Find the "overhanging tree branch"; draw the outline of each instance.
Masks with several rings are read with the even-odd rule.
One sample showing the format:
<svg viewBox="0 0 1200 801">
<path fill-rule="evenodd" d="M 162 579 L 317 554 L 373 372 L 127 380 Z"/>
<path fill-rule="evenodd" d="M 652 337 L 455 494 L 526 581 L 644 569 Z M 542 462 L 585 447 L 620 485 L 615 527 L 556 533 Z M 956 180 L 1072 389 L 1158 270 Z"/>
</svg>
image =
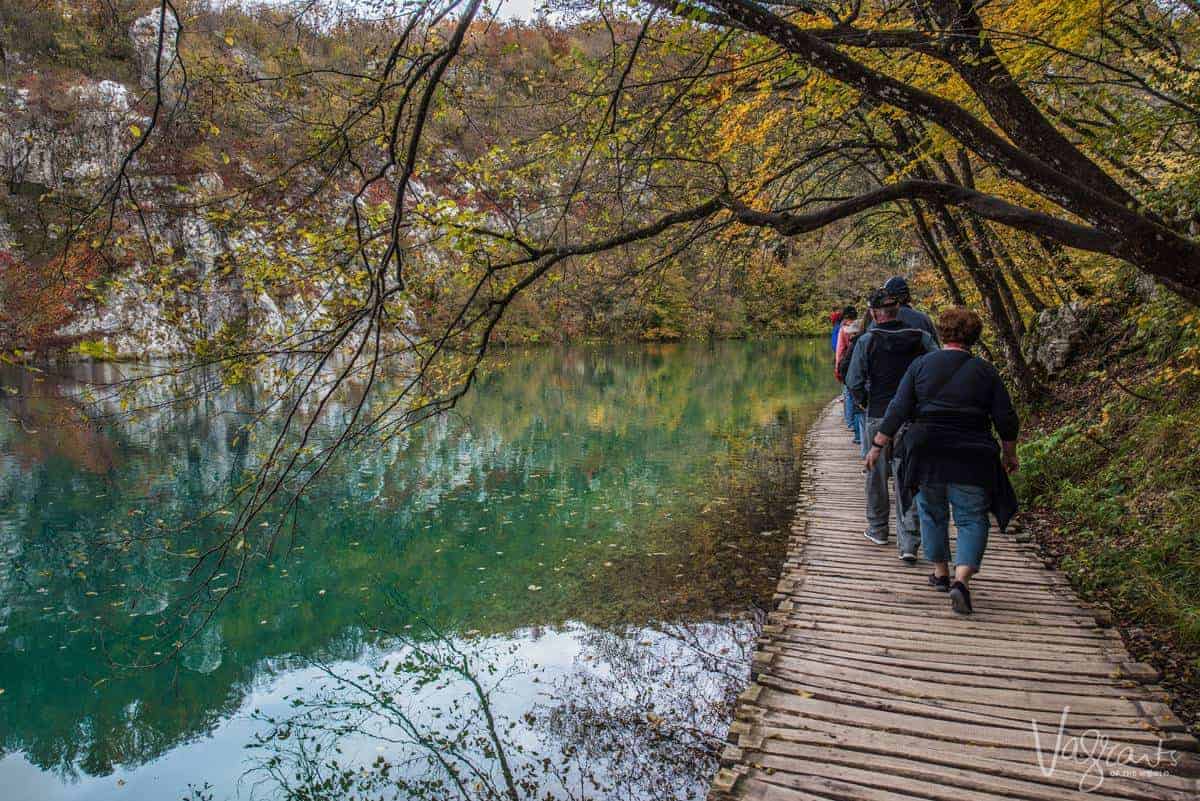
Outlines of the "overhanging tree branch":
<svg viewBox="0 0 1200 801">
<path fill-rule="evenodd" d="M 1068 174 L 992 130 L 988 125 L 958 104 L 875 70 L 761 5 L 747 0 L 711 0 L 706 4 L 741 28 L 766 38 L 810 66 L 884 104 L 901 109 L 944 129 L 968 148 L 1010 178 L 1122 242 L 1119 256 L 1158 278 L 1169 288 L 1200 304 L 1200 243 L 1164 226 L 1136 206 L 1105 193 L 1081 177 Z M 991 208 L 990 214 L 1010 217 L 1003 208 Z M 1028 225 L 1029 220 L 1020 214 L 1010 219 Z M 1099 252 L 1114 252 L 1110 247 Z"/>
<path fill-rule="evenodd" d="M 954 184 L 922 180 L 908 180 L 886 186 L 808 214 L 757 211 L 730 197 L 725 204 L 742 224 L 771 227 L 787 236 L 813 231 L 882 204 L 904 200 L 921 200 L 966 208 L 985 218 L 1019 230 L 1049 237 L 1061 243 L 1078 249 L 1121 257 L 1122 241 L 1102 230 L 1060 219 L 1038 211 L 1018 206 L 1000 198 Z"/>
</svg>

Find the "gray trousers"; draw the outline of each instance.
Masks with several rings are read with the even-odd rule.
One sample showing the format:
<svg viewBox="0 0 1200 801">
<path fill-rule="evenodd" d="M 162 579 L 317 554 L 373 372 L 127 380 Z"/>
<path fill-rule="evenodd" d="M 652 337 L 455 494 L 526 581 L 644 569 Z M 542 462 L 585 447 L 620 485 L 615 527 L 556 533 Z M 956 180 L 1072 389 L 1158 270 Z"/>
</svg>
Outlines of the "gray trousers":
<svg viewBox="0 0 1200 801">
<path fill-rule="evenodd" d="M 910 504 L 908 508 L 902 508 L 900 495 L 895 486 L 895 473 L 892 448 L 890 444 L 875 464 L 874 469 L 866 473 L 866 517 L 870 531 L 887 537 L 889 530 L 890 505 L 889 500 L 889 482 L 896 498 L 896 519 L 899 553 L 918 553 L 920 542 L 919 523 L 915 504 Z M 872 442 L 884 418 L 866 417 L 866 443 Z"/>
</svg>

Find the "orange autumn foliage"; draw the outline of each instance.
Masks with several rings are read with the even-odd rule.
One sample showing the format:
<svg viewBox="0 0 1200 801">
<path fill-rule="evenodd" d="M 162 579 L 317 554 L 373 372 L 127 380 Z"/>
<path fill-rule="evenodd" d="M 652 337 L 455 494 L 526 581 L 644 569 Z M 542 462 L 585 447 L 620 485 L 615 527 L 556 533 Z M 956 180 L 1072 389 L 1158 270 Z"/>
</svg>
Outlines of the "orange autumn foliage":
<svg viewBox="0 0 1200 801">
<path fill-rule="evenodd" d="M 101 260 L 97 252 L 87 246 L 77 245 L 57 257 L 40 264 L 19 260 L 10 252 L 0 251 L 0 348 L 39 351 L 49 346 L 63 344 L 63 339 L 57 332 L 74 318 L 80 305 L 89 292 L 89 287 L 101 274 Z"/>
</svg>

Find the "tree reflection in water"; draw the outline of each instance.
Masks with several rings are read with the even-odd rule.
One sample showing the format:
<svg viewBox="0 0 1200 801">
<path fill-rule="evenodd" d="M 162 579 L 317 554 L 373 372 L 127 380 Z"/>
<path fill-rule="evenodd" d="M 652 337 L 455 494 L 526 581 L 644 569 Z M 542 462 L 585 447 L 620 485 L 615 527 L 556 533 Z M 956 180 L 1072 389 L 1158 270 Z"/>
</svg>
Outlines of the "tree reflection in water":
<svg viewBox="0 0 1200 801">
<path fill-rule="evenodd" d="M 556 682 L 551 702 L 540 706 L 535 715 L 558 740 L 560 747 L 574 755 L 579 774 L 586 778 L 587 791 L 572 797 L 614 799 L 702 798 L 716 768 L 736 697 L 748 681 L 749 651 L 762 625 L 758 615 L 735 621 L 668 625 L 641 633 L 592 630 L 583 636 L 589 650 L 575 671 Z"/>
<path fill-rule="evenodd" d="M 405 441 L 363 449 L 307 496 L 290 550 L 254 551 L 253 569 L 235 593 L 232 570 L 208 566 L 192 577 L 197 552 L 220 535 L 223 516 L 205 516 L 254 468 L 257 449 L 245 431 L 259 400 L 248 386 L 93 427 L 71 403 L 79 393 L 67 376 L 57 383 L 18 373 L 0 416 L 0 796 L 107 801 L 109 798 L 400 795 L 394 779 L 423 777 L 425 797 L 457 795 L 450 770 L 418 769 L 411 749 L 427 736 L 448 739 L 490 779 L 463 783 L 467 791 L 509 793 L 492 753 L 512 754 L 511 772 L 522 798 L 629 797 L 666 787 L 682 798 L 706 775 L 721 735 L 722 651 L 751 641 L 748 620 L 733 617 L 770 595 L 796 490 L 796 446 L 815 410 L 833 394 L 824 342 L 564 349 L 525 352 L 483 381 L 459 418 L 439 418 Z M 342 747 L 358 771 L 379 756 L 405 762 L 389 768 L 390 785 L 332 771 L 330 742 L 291 757 L 299 740 L 273 740 L 280 760 L 301 758 L 321 770 L 296 780 L 300 768 L 283 760 L 240 782 L 243 746 L 266 722 L 249 719 L 256 706 L 280 720 L 309 710 L 307 730 Z M 434 622 L 486 680 L 501 742 L 477 734 L 486 718 L 463 675 L 440 691 L 397 669 L 419 624 L 405 609 Z M 409 733 L 361 708 L 367 696 L 335 680 L 377 673 L 386 654 L 391 659 L 383 688 L 420 713 Z M 205 626 L 204 610 L 193 610 L 196 587 L 231 597 Z M 316 727 L 319 709 L 343 710 L 348 717 Z M 457 714 L 463 741 L 443 728 Z M 254 749 L 259 767 L 268 766 L 266 748 Z"/>
<path fill-rule="evenodd" d="M 522 657 L 520 646 L 503 639 L 456 640 L 425 624 L 423 633 L 391 634 L 395 650 L 373 668 L 313 663 L 322 680 L 294 699 L 286 716 L 258 716 L 267 728 L 251 745 L 254 765 L 246 776 L 256 795 L 299 801 L 354 801 L 372 799 L 465 799 L 481 801 L 696 799 L 702 796 L 716 767 L 734 700 L 748 678 L 749 650 L 762 624 L 760 615 L 740 619 L 611 631 L 578 626 L 569 633 L 580 648 L 570 669 L 554 673 Z M 540 702 L 520 714 L 504 699 L 527 694 L 511 684 L 545 683 Z"/>
</svg>

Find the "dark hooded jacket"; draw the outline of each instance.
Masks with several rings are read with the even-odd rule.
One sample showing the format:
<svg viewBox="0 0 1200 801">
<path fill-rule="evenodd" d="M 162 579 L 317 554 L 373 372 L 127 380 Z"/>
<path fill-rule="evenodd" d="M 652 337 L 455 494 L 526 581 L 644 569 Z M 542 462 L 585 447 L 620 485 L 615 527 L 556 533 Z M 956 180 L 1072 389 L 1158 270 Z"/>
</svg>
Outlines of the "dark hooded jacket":
<svg viewBox="0 0 1200 801">
<path fill-rule="evenodd" d="M 935 341 L 927 332 L 906 326 L 900 319 L 877 324 L 858 339 L 846 377 L 846 385 L 856 403 L 867 410 L 867 417 L 878 418 L 883 416 L 910 364 L 920 356 L 938 350 Z"/>
</svg>

